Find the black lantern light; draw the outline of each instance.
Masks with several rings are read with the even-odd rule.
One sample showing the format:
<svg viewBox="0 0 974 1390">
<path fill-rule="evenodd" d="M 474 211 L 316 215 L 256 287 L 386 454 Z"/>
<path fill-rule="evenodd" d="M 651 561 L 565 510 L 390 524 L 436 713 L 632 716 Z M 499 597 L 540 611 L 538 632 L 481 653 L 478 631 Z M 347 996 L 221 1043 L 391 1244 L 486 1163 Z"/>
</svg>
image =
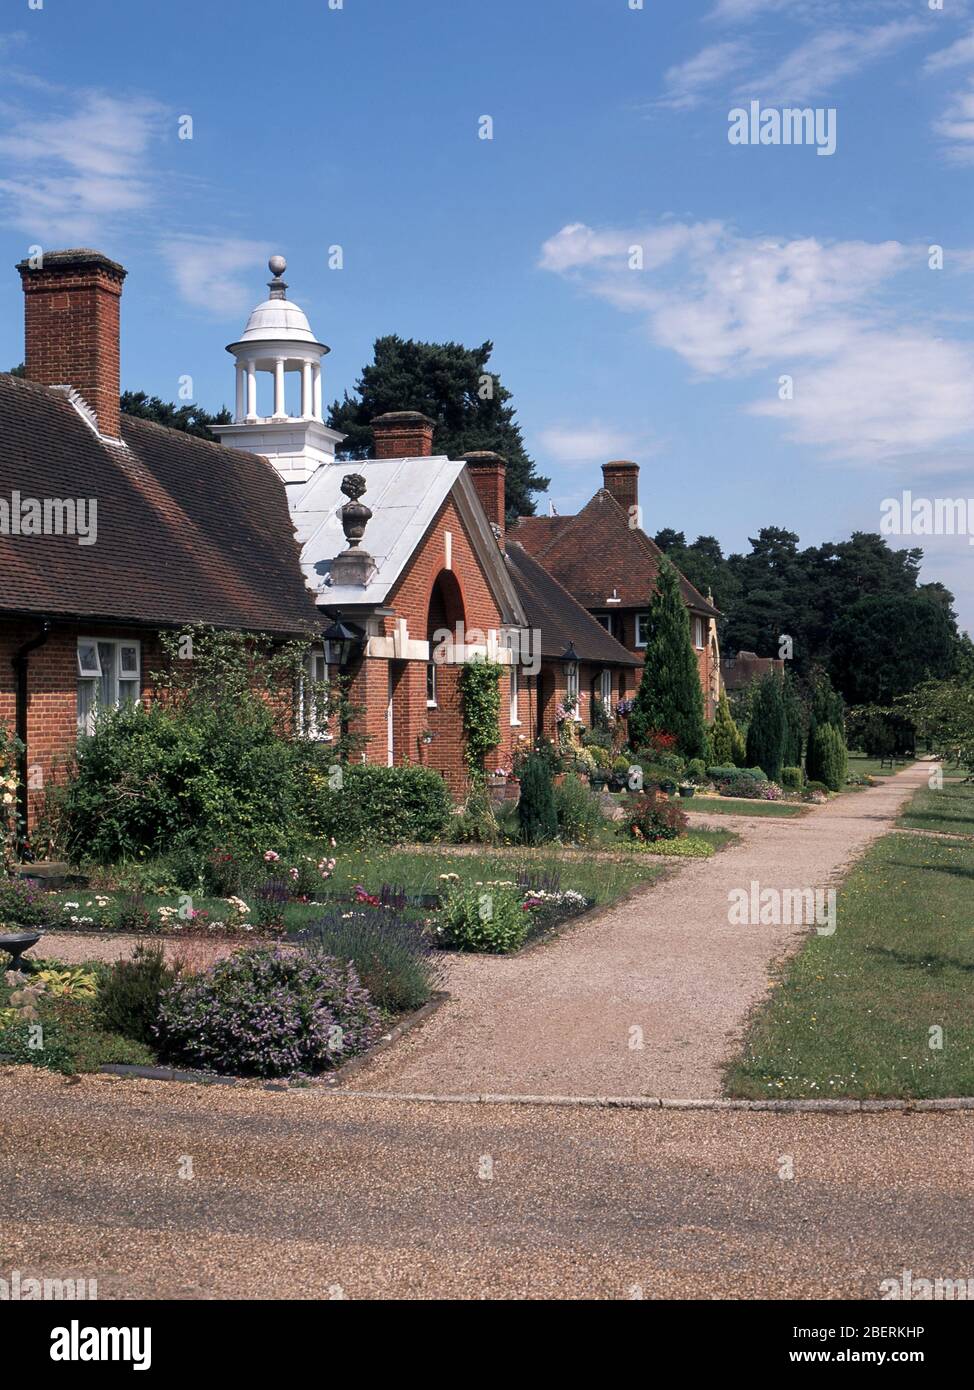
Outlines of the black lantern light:
<svg viewBox="0 0 974 1390">
<path fill-rule="evenodd" d="M 357 656 L 364 643 L 364 636 L 360 629 L 350 626 L 343 622 L 341 612 L 336 612 L 334 621 L 322 633 L 326 663 L 344 669 Z"/>
<path fill-rule="evenodd" d="M 575 649 L 573 641 L 570 641 L 567 648 L 560 658 L 561 663 L 566 674 L 570 674 L 577 670 L 579 659 L 578 655 Z"/>
</svg>

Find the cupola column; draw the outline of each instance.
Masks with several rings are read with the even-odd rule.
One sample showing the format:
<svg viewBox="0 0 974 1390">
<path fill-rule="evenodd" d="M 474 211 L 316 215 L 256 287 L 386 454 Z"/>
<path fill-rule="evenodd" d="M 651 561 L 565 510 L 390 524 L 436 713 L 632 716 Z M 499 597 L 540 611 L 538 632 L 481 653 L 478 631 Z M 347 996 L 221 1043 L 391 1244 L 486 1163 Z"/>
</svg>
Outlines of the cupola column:
<svg viewBox="0 0 974 1390">
<path fill-rule="evenodd" d="M 313 414 L 315 419 L 323 420 L 322 407 L 322 387 L 321 366 L 320 362 L 313 364 Z"/>
<path fill-rule="evenodd" d="M 302 417 L 306 419 L 311 418 L 314 414 L 313 391 L 313 380 L 312 363 L 306 359 L 302 364 L 301 413 Z"/>
<path fill-rule="evenodd" d="M 281 419 L 286 417 L 285 400 L 285 363 L 283 357 L 277 357 L 274 362 L 274 418 Z"/>
<path fill-rule="evenodd" d="M 239 423 L 244 421 L 246 410 L 246 374 L 243 362 L 237 361 L 236 366 L 236 386 L 235 421 Z"/>
<path fill-rule="evenodd" d="M 246 363 L 247 385 L 247 410 L 246 417 L 249 422 L 257 419 L 257 398 L 256 367 L 254 361 L 250 360 Z"/>
</svg>

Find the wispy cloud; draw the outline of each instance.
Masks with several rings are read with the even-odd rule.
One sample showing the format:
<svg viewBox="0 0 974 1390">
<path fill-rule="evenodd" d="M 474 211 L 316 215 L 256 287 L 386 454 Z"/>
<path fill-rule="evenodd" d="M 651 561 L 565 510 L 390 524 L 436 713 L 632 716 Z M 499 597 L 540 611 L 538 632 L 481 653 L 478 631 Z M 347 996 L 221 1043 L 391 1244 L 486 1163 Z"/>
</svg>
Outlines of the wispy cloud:
<svg viewBox="0 0 974 1390">
<path fill-rule="evenodd" d="M 924 74 L 934 74 L 974 64 L 974 30 L 970 34 L 957 40 L 952 44 L 929 55 L 923 65 Z"/>
<path fill-rule="evenodd" d="M 910 264 L 923 264 L 919 255 L 897 241 L 824 243 L 814 238 L 744 238 L 720 223 L 666 223 L 623 231 L 595 231 L 579 223 L 564 228 L 543 245 L 540 264 L 625 311 L 642 315 L 652 342 L 679 355 L 700 378 L 765 378 L 761 394 L 745 401 L 746 411 L 778 420 L 788 437 L 839 457 L 874 461 L 944 447 L 974 432 L 974 347 L 918 325 L 912 304 L 898 317 L 885 301 L 893 278 Z M 629 270 L 628 247 L 645 246 L 644 272 Z M 779 400 L 778 377 L 794 377 L 794 399 Z"/>
<path fill-rule="evenodd" d="M 789 4 L 789 0 L 718 0 L 708 18 L 730 22 L 749 20 L 758 14 L 782 10 Z"/>
<path fill-rule="evenodd" d="M 225 318 L 243 313 L 253 305 L 255 277 L 274 249 L 269 243 L 230 237 L 181 235 L 166 239 L 158 248 L 181 297 L 187 304 L 207 316 Z"/>
<path fill-rule="evenodd" d="M 664 76 L 665 90 L 657 105 L 679 110 L 691 109 L 699 104 L 708 88 L 737 69 L 748 54 L 747 46 L 737 41 L 728 41 L 706 47 L 690 60 L 668 69 Z"/>
<path fill-rule="evenodd" d="M 922 32 L 923 25 L 913 18 L 859 30 L 832 28 L 818 33 L 795 48 L 767 71 L 755 73 L 739 88 L 772 104 L 804 101 L 831 92 L 838 84 L 887 56 Z"/>
<path fill-rule="evenodd" d="M 146 208 L 153 200 L 153 187 L 146 174 L 146 157 L 150 146 L 159 137 L 165 108 L 146 98 L 123 99 L 101 92 L 87 92 L 58 99 L 59 109 L 40 117 L 33 112 L 5 109 L 6 122 L 0 130 L 0 153 L 10 173 L 0 180 L 0 210 L 5 220 L 44 245 L 58 240 L 85 241 L 101 235 L 117 216 Z"/>
<path fill-rule="evenodd" d="M 941 118 L 934 122 L 934 131 L 947 142 L 944 155 L 954 163 L 974 163 L 974 79 L 971 79 L 965 89 L 953 93 Z"/>
</svg>

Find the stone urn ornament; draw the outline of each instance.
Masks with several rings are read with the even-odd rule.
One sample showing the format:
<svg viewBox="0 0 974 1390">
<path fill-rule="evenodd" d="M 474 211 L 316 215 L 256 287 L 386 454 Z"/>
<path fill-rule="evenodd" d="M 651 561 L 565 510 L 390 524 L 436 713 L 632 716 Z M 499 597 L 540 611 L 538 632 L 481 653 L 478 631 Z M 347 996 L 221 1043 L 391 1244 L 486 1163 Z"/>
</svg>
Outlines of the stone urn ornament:
<svg viewBox="0 0 974 1390">
<path fill-rule="evenodd" d="M 353 473 L 344 476 L 340 485 L 341 492 L 350 499 L 341 509 L 341 518 L 343 530 L 350 549 L 359 546 L 367 524 L 373 514 L 370 508 L 359 500 L 366 490 L 367 484 L 365 478 L 360 474 Z"/>
</svg>

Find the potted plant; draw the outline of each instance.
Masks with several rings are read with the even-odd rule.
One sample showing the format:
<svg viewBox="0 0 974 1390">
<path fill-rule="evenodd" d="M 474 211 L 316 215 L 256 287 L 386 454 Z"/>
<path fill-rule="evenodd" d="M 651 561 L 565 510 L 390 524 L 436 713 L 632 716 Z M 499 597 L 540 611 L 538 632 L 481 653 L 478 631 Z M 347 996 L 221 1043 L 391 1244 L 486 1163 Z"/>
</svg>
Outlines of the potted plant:
<svg viewBox="0 0 974 1390">
<path fill-rule="evenodd" d="M 694 783 L 690 782 L 681 782 L 678 787 L 679 796 L 683 798 L 690 798 L 694 796 L 696 791 L 696 787 Z"/>
</svg>

